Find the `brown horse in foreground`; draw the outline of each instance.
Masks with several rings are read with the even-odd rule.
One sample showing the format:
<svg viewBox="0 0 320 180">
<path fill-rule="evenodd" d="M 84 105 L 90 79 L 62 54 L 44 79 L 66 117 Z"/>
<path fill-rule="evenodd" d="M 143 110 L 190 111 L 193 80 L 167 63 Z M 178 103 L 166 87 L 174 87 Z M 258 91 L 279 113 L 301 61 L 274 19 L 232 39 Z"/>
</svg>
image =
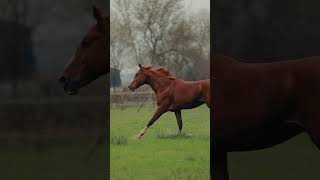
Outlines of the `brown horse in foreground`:
<svg viewBox="0 0 320 180">
<path fill-rule="evenodd" d="M 210 80 L 186 81 L 179 79 L 174 78 L 167 70 L 162 67 L 157 68 L 150 66 L 143 66 L 139 64 L 139 70 L 130 84 L 129 89 L 133 91 L 139 87 L 144 84 L 149 84 L 153 90 L 156 94 L 156 98 L 158 107 L 156 111 L 143 130 L 139 133 L 137 137 L 140 138 L 144 135 L 149 127 L 164 113 L 168 111 L 174 112 L 177 120 L 178 125 L 180 132 L 182 129 L 182 123 L 181 110 L 195 108 L 205 103 L 210 107 Z"/>
<path fill-rule="evenodd" d="M 90 29 L 82 40 L 76 51 L 71 59 L 69 64 L 66 65 L 63 75 L 59 79 L 59 81 L 66 92 L 71 95 L 76 94 L 80 88 L 88 84 L 96 79 L 101 76 L 110 72 L 109 63 L 109 58 L 110 50 L 109 52 L 110 26 L 110 21 L 108 16 L 104 16 L 98 8 L 94 6 L 93 9 L 93 16 L 97 23 L 93 26 Z M 108 134 L 108 128 L 106 128 L 102 135 L 99 136 L 87 156 L 88 160 L 94 152 L 98 145 L 105 140 Z"/>
<path fill-rule="evenodd" d="M 93 15 L 97 22 L 88 32 L 82 40 L 75 53 L 71 59 L 70 63 L 66 65 L 63 75 L 59 79 L 59 81 L 62 85 L 65 91 L 70 95 L 78 93 L 78 89 L 88 84 L 102 75 L 110 72 L 109 63 L 109 53 L 110 55 L 109 46 L 109 41 L 110 37 L 109 32 L 109 17 L 103 15 L 101 11 L 97 8 L 93 6 Z"/>
<path fill-rule="evenodd" d="M 320 57 L 312 57 L 295 60 L 270 63 L 241 63 L 230 57 L 218 55 L 213 55 L 211 63 L 212 92 L 214 99 L 213 103 L 211 127 L 212 137 L 211 148 L 212 152 L 211 167 L 211 171 L 213 179 L 218 180 L 228 180 L 227 153 L 234 151 L 245 151 L 256 150 L 271 147 L 281 143 L 303 132 L 307 132 L 314 143 L 320 148 L 320 113 L 319 109 L 320 95 Z"/>
</svg>

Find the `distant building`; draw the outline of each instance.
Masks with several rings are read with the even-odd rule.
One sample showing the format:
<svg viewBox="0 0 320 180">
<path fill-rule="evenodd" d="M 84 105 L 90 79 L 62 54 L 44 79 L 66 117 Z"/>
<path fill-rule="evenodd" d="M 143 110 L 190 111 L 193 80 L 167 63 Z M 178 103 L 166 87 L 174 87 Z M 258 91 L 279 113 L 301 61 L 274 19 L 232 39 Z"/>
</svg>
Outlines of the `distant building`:
<svg viewBox="0 0 320 180">
<path fill-rule="evenodd" d="M 0 60 L 0 83 L 6 81 L 13 81 L 32 78 L 32 77 L 36 70 L 36 62 L 33 50 L 32 36 L 31 29 L 24 25 L 18 23 L 12 22 L 8 22 L 0 19 Z"/>
<path fill-rule="evenodd" d="M 114 68 L 110 68 L 110 87 L 118 87 L 122 85 L 120 74 L 120 70 Z"/>
</svg>

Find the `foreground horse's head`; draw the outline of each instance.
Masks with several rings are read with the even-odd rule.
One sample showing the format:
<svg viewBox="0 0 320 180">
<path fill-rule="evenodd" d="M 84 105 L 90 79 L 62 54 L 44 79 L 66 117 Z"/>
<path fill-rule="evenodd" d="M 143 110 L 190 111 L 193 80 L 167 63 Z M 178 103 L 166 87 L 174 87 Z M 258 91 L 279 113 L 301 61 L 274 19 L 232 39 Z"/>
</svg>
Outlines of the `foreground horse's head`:
<svg viewBox="0 0 320 180">
<path fill-rule="evenodd" d="M 66 66 L 62 76 L 59 79 L 59 81 L 62 85 L 65 91 L 69 94 L 76 94 L 78 91 L 78 89 L 86 85 L 96 79 L 100 76 L 109 72 L 109 51 L 107 46 L 109 30 L 108 26 L 109 24 L 109 17 L 103 16 L 101 11 L 97 8 L 93 6 L 93 15 L 97 22 L 94 26 L 90 28 L 90 29 L 82 40 L 76 51 L 71 59 L 69 64 Z"/>
<path fill-rule="evenodd" d="M 133 80 L 131 82 L 129 86 L 127 87 L 132 91 L 133 91 L 138 88 L 142 85 L 143 85 L 147 83 L 147 79 L 148 77 L 145 71 L 146 71 L 145 67 L 144 67 L 140 64 L 139 63 L 139 68 L 140 68 L 135 75 Z"/>
</svg>

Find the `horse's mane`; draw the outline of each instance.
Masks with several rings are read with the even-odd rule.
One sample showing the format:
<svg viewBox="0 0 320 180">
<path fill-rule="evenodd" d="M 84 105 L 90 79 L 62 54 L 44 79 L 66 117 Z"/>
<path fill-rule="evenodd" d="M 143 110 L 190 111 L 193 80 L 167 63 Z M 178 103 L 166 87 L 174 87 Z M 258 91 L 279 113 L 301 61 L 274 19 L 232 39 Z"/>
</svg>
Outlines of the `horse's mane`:
<svg viewBox="0 0 320 180">
<path fill-rule="evenodd" d="M 156 67 L 155 67 L 152 65 L 143 65 L 143 68 L 154 72 L 157 72 L 162 75 L 169 79 L 174 79 L 172 80 L 176 79 L 167 69 L 162 66 Z"/>
</svg>

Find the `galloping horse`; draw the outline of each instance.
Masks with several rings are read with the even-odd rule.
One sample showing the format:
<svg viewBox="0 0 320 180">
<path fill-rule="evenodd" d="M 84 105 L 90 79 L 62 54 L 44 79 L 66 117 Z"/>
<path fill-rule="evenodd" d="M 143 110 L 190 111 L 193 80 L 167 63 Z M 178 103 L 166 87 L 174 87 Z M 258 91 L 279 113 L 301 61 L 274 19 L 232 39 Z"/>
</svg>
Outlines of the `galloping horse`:
<svg viewBox="0 0 320 180">
<path fill-rule="evenodd" d="M 178 125 L 180 132 L 182 129 L 182 123 L 181 110 L 195 108 L 205 103 L 210 107 L 210 80 L 186 81 L 179 79 L 174 78 L 165 68 L 161 67 L 156 68 L 151 66 L 143 66 L 139 64 L 139 69 L 134 78 L 129 85 L 129 89 L 133 91 L 139 87 L 144 84 L 149 84 L 153 90 L 156 94 L 156 98 L 158 107 L 156 111 L 145 127 L 136 137 L 141 138 L 146 132 L 149 127 L 164 113 L 168 111 L 174 112 L 177 120 Z"/>
<path fill-rule="evenodd" d="M 93 15 L 97 22 L 94 26 L 90 28 L 89 32 L 85 35 L 75 53 L 71 59 L 70 63 L 66 65 L 65 69 L 62 76 L 59 80 L 63 87 L 66 92 L 71 95 L 77 93 L 78 89 L 88 84 L 102 75 L 109 73 L 109 53 L 110 55 L 109 46 L 109 41 L 110 37 L 109 32 L 109 17 L 104 16 L 98 8 L 94 6 L 93 9 Z"/>
<path fill-rule="evenodd" d="M 320 57 L 310 57 L 296 60 L 268 63 L 242 63 L 230 57 L 219 55 L 213 55 L 211 63 L 212 94 L 214 98 L 212 112 L 211 131 L 213 136 L 211 144 L 212 153 L 211 166 L 213 179 L 218 180 L 228 180 L 227 153 L 234 151 L 245 151 L 256 150 L 271 147 L 287 140 L 303 132 L 307 132 L 315 144 L 320 148 L 320 113 L 319 109 L 320 95 Z"/>
</svg>

